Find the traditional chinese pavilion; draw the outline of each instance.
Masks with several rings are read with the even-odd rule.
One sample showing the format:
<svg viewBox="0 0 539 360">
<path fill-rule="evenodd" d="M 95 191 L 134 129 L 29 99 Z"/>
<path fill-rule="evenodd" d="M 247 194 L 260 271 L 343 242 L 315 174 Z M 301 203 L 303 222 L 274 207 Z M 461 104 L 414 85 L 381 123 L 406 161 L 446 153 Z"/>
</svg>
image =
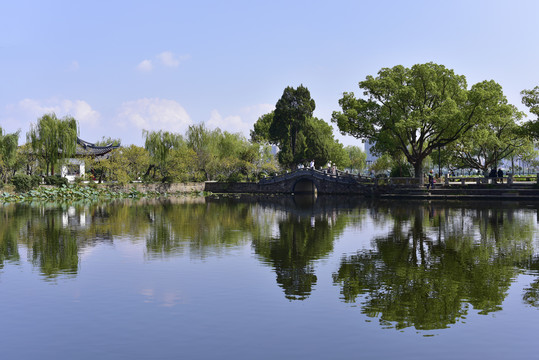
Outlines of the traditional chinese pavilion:
<svg viewBox="0 0 539 360">
<path fill-rule="evenodd" d="M 104 146 L 98 146 L 93 143 L 88 142 L 77 137 L 77 145 L 75 158 L 67 160 L 66 164 L 62 166 L 62 177 L 66 177 L 71 182 L 75 180 L 75 178 L 85 174 L 85 167 L 84 158 L 90 156 L 96 158 L 108 158 L 111 151 L 120 147 L 120 144 L 114 145 L 111 143 Z"/>
</svg>

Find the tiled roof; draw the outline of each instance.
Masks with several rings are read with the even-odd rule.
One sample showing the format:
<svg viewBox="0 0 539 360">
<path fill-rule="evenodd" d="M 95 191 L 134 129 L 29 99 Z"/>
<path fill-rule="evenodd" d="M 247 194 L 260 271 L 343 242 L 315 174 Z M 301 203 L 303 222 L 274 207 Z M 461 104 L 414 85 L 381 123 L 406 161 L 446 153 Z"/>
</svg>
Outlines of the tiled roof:
<svg viewBox="0 0 539 360">
<path fill-rule="evenodd" d="M 110 144 L 103 146 L 97 146 L 94 144 L 83 140 L 77 137 L 77 144 L 76 155 L 81 156 L 101 156 L 106 154 L 115 149 L 120 147 L 120 144 L 116 145 Z"/>
</svg>

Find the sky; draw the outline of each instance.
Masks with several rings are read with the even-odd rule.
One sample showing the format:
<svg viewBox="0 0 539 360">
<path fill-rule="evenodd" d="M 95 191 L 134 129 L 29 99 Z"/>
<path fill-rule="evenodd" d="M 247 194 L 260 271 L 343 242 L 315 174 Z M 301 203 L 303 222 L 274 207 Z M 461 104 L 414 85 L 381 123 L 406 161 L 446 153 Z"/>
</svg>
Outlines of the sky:
<svg viewBox="0 0 539 360">
<path fill-rule="evenodd" d="M 539 28 L 537 24 L 539 0 L 420 1 L 416 0 L 338 1 L 278 1 L 203 1 L 120 1 L 48 1 L 2 0 L 0 5 L 0 126 L 7 134 L 20 130 L 19 144 L 26 143 L 26 134 L 42 115 L 53 112 L 59 117 L 72 116 L 77 119 L 81 138 L 92 143 L 105 138 L 121 139 L 122 145 L 144 145 L 143 130 L 185 133 L 189 125 L 204 123 L 207 128 L 243 134 L 248 138 L 254 123 L 260 116 L 271 111 L 287 86 L 306 85 L 316 103 L 315 116 L 331 123 L 331 112 L 340 110 L 338 102 L 345 91 L 361 95 L 358 82 L 386 67 L 433 62 L 443 65 L 466 77 L 469 87 L 477 82 L 493 79 L 502 86 L 509 102 L 526 111 L 519 92 L 539 86 Z M 336 138 L 345 145 L 361 145 L 361 140 L 339 134 L 336 124 L 332 124 Z"/>
</svg>

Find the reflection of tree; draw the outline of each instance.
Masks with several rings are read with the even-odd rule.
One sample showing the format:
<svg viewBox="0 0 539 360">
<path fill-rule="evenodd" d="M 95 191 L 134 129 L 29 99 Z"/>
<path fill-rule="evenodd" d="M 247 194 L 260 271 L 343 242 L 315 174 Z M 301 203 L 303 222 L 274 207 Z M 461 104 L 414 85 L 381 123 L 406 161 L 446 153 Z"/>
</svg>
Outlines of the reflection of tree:
<svg viewBox="0 0 539 360">
<path fill-rule="evenodd" d="M 292 214 L 279 222 L 279 235 L 274 238 L 259 237 L 254 239 L 253 244 L 256 252 L 266 261 L 274 266 L 277 276 L 277 282 L 283 288 L 288 299 L 303 300 L 309 296 L 317 279 L 314 273 L 313 262 L 330 253 L 333 248 L 333 241 L 338 233 L 344 228 L 344 222 L 337 217 L 335 223 L 331 225 L 332 217 L 323 217 L 313 218 L 296 216 Z"/>
<path fill-rule="evenodd" d="M 34 237 L 32 251 L 34 264 L 39 265 L 43 274 L 49 277 L 53 277 L 59 273 L 70 274 L 76 274 L 78 269 L 78 248 L 77 239 L 70 229 L 62 227 L 54 217 L 49 217 L 42 228 L 36 229 L 33 233 Z"/>
<path fill-rule="evenodd" d="M 408 206 L 408 220 L 402 217 L 403 212 L 398 210 L 393 229 L 390 235 L 374 239 L 376 250 L 358 253 L 343 259 L 338 272 L 334 274 L 334 282 L 341 284 L 344 301 L 351 302 L 360 301 L 364 314 L 373 317 L 379 317 L 382 323 L 400 329 L 411 326 L 420 329 L 435 329 L 444 328 L 462 318 L 468 311 L 468 303 L 484 314 L 499 310 L 509 287 L 518 271 L 514 264 L 530 255 L 533 223 L 521 220 L 517 221 L 508 213 L 494 209 L 473 212 L 473 217 L 466 211 L 440 207 Z"/>
<path fill-rule="evenodd" d="M 0 220 L 0 269 L 2 269 L 5 261 L 18 261 L 20 257 L 18 252 L 17 239 L 19 222 L 14 220 L 8 215 L 12 212 L 13 206 L 2 206 L 2 216 Z"/>
<path fill-rule="evenodd" d="M 523 302 L 528 305 L 539 308 L 539 278 L 536 278 L 528 287 L 524 289 Z M 527 261 L 523 266 L 524 267 L 532 271 L 536 276 L 539 272 L 539 256 L 534 256 Z"/>
<path fill-rule="evenodd" d="M 198 204 L 189 204 L 181 206 L 174 206 L 166 203 L 159 207 L 150 208 L 148 215 L 151 220 L 151 225 L 146 240 L 147 249 L 150 256 L 172 255 L 188 251 L 190 255 L 202 258 L 210 254 L 248 242 L 251 233 L 258 232 L 259 223 L 256 217 L 258 208 L 255 203 L 242 203 L 223 200 L 223 201 L 210 201 Z"/>
</svg>

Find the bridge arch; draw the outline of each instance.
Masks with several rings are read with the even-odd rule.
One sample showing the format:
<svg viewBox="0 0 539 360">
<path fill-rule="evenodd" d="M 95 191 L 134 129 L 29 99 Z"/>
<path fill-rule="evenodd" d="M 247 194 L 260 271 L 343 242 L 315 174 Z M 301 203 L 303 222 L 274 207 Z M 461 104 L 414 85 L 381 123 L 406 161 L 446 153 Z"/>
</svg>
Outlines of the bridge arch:
<svg viewBox="0 0 539 360">
<path fill-rule="evenodd" d="M 310 177 L 299 177 L 293 184 L 292 188 L 292 192 L 295 194 L 317 194 L 318 190 L 315 181 Z"/>
</svg>

